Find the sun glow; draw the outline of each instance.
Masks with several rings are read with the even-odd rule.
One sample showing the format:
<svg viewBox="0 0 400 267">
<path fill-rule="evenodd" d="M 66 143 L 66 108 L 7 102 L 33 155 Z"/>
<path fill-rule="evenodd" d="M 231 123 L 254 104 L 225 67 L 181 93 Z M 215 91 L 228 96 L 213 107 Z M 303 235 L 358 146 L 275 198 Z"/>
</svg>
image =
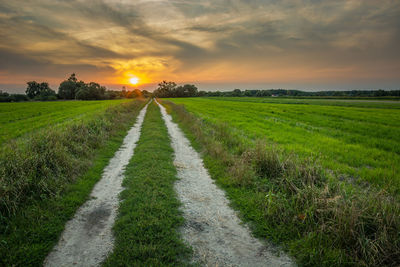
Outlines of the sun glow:
<svg viewBox="0 0 400 267">
<path fill-rule="evenodd" d="M 134 85 L 138 84 L 139 82 L 139 78 L 137 77 L 133 77 L 129 79 L 130 83 Z"/>
</svg>

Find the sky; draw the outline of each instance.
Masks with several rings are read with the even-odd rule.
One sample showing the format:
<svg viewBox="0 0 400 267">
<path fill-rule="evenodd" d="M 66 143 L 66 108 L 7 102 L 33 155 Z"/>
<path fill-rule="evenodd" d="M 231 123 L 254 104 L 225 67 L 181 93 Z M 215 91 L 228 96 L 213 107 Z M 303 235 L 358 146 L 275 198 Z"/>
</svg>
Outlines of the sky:
<svg viewBox="0 0 400 267">
<path fill-rule="evenodd" d="M 85 82 L 94 81 L 113 89 L 129 88 L 131 78 L 138 78 L 139 82 L 136 86 L 142 89 L 154 90 L 162 80 L 173 81 L 179 84 L 192 83 L 202 90 L 262 89 L 279 88 L 309 90 L 400 89 L 400 2 L 396 0 L 214 0 L 0 0 L 0 90 L 11 92 L 24 92 L 27 81 L 49 82 L 53 90 L 73 72 Z"/>
</svg>

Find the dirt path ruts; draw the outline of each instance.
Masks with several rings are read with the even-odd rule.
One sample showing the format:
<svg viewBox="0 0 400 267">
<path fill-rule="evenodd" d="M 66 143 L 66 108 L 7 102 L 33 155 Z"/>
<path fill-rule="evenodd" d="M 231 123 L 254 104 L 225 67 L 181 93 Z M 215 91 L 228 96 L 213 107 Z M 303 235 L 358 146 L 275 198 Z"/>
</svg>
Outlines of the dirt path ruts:
<svg viewBox="0 0 400 267">
<path fill-rule="evenodd" d="M 229 207 L 229 203 L 223 191 L 216 186 L 207 172 L 199 155 L 191 146 L 189 141 L 167 113 L 164 107 L 158 103 L 169 132 L 175 154 L 175 159 L 174 163 L 177 169 L 179 180 L 175 183 L 175 188 L 183 205 L 182 209 L 186 223 L 181 229 L 183 238 L 194 249 L 194 260 L 207 266 L 293 266 L 294 264 L 288 256 L 281 252 L 279 257 L 274 248 L 262 243 L 257 239 L 251 236 L 249 229 L 241 224 L 235 211 Z"/>
<path fill-rule="evenodd" d="M 124 170 L 133 154 L 136 143 L 139 139 L 142 125 L 148 104 L 141 111 L 137 118 L 136 122 L 124 139 L 123 144 L 111 160 L 103 172 L 101 180 L 95 185 L 88 201 L 79 208 L 73 219 L 67 222 L 65 229 L 58 243 L 53 249 L 44 261 L 44 266 L 96 266 L 100 264 L 111 251 L 113 247 L 114 239 L 111 231 L 116 217 L 119 201 L 119 194 L 122 190 L 122 181 L 124 177 Z"/>
</svg>

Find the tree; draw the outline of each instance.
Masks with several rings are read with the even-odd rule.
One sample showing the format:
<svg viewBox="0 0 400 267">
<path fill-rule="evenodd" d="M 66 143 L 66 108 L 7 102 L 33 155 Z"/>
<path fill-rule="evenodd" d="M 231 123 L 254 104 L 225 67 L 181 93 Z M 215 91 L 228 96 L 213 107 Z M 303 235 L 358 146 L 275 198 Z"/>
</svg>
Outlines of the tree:
<svg viewBox="0 0 400 267">
<path fill-rule="evenodd" d="M 242 96 L 242 93 L 240 89 L 234 89 L 233 94 L 232 92 L 232 96 L 238 96 L 236 97 Z"/>
<path fill-rule="evenodd" d="M 380 89 L 374 92 L 374 96 L 379 97 L 387 95 L 384 90 Z"/>
<path fill-rule="evenodd" d="M 135 98 L 138 98 L 142 97 L 142 92 L 138 89 L 134 89 L 132 95 L 133 93 L 133 97 Z"/>
<path fill-rule="evenodd" d="M 38 95 L 40 94 L 41 85 L 35 81 L 29 81 L 31 82 L 27 82 L 27 86 L 28 85 L 26 90 L 26 94 L 29 98 L 33 98 Z"/>
<path fill-rule="evenodd" d="M 76 99 L 87 100 L 100 100 L 105 99 L 105 95 L 106 89 L 104 86 L 100 86 L 99 84 L 94 82 L 89 82 L 91 83 L 85 84 L 81 87 L 80 87 L 76 93 Z"/>
<path fill-rule="evenodd" d="M 245 90 L 244 92 L 244 96 L 252 97 L 257 95 L 258 90 Z"/>
<path fill-rule="evenodd" d="M 189 84 L 186 84 L 182 86 L 177 86 L 175 82 L 168 82 L 164 81 L 161 83 L 159 83 L 159 87 L 152 93 L 157 97 L 192 97 L 197 96 L 198 92 L 197 86 Z"/>
<path fill-rule="evenodd" d="M 154 91 L 154 95 L 157 97 L 173 97 L 174 92 L 177 86 L 175 82 L 168 82 L 164 81 L 158 84 L 158 88 Z"/>
<path fill-rule="evenodd" d="M 27 82 L 27 85 L 26 94 L 29 98 L 39 100 L 55 100 L 56 96 L 55 91 L 50 88 L 48 83 L 46 82 L 39 83 L 35 81 L 29 81 L 31 82 Z"/>
<path fill-rule="evenodd" d="M 207 95 L 207 92 L 203 91 L 199 91 L 197 94 L 197 96 L 202 97 Z"/>
<path fill-rule="evenodd" d="M 10 94 L 1 90 L 0 91 L 0 102 L 12 102 L 27 101 L 29 100 L 28 96 L 25 94 Z"/>
<path fill-rule="evenodd" d="M 194 85 L 189 84 L 185 84 L 182 88 L 184 98 L 185 97 L 192 97 L 197 96 L 197 92 L 198 90 L 196 86 Z"/>
<path fill-rule="evenodd" d="M 58 90 L 58 94 L 60 98 L 65 99 L 75 99 L 77 91 L 84 86 L 84 82 L 82 81 L 78 81 L 76 77 L 75 73 L 72 73 L 70 77 L 66 80 L 61 83 Z"/>
<path fill-rule="evenodd" d="M 122 92 L 120 91 L 111 90 L 107 90 L 105 94 L 105 98 L 108 99 L 117 99 L 121 98 L 122 94 Z"/>
<path fill-rule="evenodd" d="M 72 73 L 68 79 L 68 81 L 75 82 L 76 83 L 78 81 L 76 77 L 76 74 L 74 73 Z"/>
<path fill-rule="evenodd" d="M 152 96 L 152 93 L 147 91 L 148 90 L 142 90 L 143 97 L 148 98 Z"/>
</svg>

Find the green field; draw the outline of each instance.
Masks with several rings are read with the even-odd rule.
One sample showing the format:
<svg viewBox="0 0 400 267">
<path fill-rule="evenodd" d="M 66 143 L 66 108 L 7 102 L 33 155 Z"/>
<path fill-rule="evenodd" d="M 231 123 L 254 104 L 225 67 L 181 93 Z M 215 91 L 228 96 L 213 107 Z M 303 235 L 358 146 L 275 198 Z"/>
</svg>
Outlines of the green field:
<svg viewBox="0 0 400 267">
<path fill-rule="evenodd" d="M 8 139 L 3 142 L 0 152 L 0 266 L 41 266 L 44 259 L 57 241 L 67 221 L 73 217 L 76 211 L 87 199 L 93 187 L 100 178 L 104 169 L 121 145 L 127 132 L 133 125 L 139 112 L 143 107 L 146 101 L 136 100 L 120 100 L 116 101 L 84 101 L 15 103 L 0 105 L 5 112 L 5 106 L 12 109 L 15 118 L 22 118 L 14 125 L 9 118 L 7 126 L 1 125 L 1 134 L 9 138 L 17 136 L 14 131 L 7 131 L 8 135 L 2 134 L 10 128 L 19 129 L 26 134 L 12 142 Z M 36 112 L 32 120 L 25 113 L 33 108 Z"/>
<path fill-rule="evenodd" d="M 45 102 L 32 102 L 10 103 L 0 103 L 0 144 L 6 141 L 48 126 L 82 119 L 89 118 L 94 114 L 99 114 L 103 112 L 109 107 L 116 106 L 131 100 L 123 99 L 125 100 L 93 101 L 67 101 Z"/>
<path fill-rule="evenodd" d="M 400 109 L 400 98 L 386 99 L 365 99 L 349 98 L 345 99 L 333 98 L 325 98 L 321 97 L 309 98 L 301 98 L 279 97 L 217 97 L 210 97 L 207 99 L 216 99 L 234 101 L 244 102 L 265 103 L 288 104 L 320 105 L 337 106 L 361 107 L 374 108 L 389 108 Z"/>
<path fill-rule="evenodd" d="M 256 138 L 264 138 L 277 145 L 288 153 L 294 153 L 303 158 L 314 157 L 326 168 L 342 179 L 353 181 L 367 181 L 377 185 L 389 191 L 400 193 L 400 103 L 389 102 L 334 100 L 253 98 L 177 98 L 168 100 L 178 104 L 184 104 L 187 110 L 207 121 L 227 124 L 227 126 L 237 132 L 238 138 L 243 138 L 249 142 Z"/>
<path fill-rule="evenodd" d="M 400 261 L 400 215 L 398 162 L 399 158 L 399 111 L 394 103 L 377 107 L 378 102 L 369 102 L 334 100 L 306 100 L 270 98 L 181 98 L 169 99 L 164 104 L 196 148 L 202 155 L 204 163 L 213 179 L 225 190 L 233 207 L 237 209 L 242 219 L 247 222 L 256 236 L 280 245 L 302 266 L 397 266 Z"/>
<path fill-rule="evenodd" d="M 231 205 L 256 237 L 285 251 L 301 266 L 397 266 L 400 261 L 400 101 L 364 101 L 360 100 L 267 98 L 236 97 L 198 98 L 158 99 L 201 155 L 205 167 L 218 186 L 224 189 Z M 0 104 L 1 119 L 0 138 L 0 265 L 8 266 L 39 266 L 58 240 L 65 224 L 88 198 L 93 187 L 100 178 L 105 167 L 121 145 L 124 137 L 147 101 L 138 100 L 37 102 Z M 169 134 L 158 108 L 154 102 L 148 106 L 134 154 L 126 168 L 117 219 L 114 225 L 115 247 L 103 264 L 107 266 L 190 266 L 191 248 L 183 241 L 179 227 L 188 223 L 183 218 L 174 184 L 179 166 L 174 163 L 174 152 Z"/>
</svg>

